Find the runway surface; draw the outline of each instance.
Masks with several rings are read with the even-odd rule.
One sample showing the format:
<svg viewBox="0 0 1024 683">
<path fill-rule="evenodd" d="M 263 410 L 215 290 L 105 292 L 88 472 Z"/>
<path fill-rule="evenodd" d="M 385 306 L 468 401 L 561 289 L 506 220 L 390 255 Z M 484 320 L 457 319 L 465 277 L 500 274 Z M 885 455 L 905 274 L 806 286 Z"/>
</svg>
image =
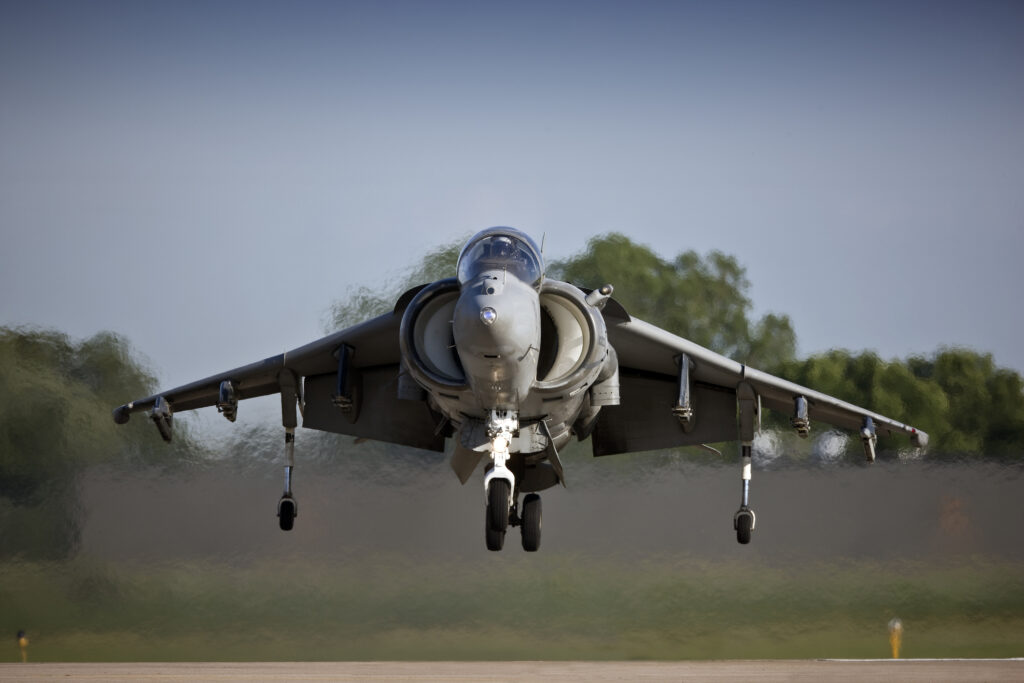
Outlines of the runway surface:
<svg viewBox="0 0 1024 683">
<path fill-rule="evenodd" d="M 98 680 L 113 681 L 489 681 L 555 680 L 560 681 L 710 681 L 714 682 L 747 681 L 911 681 L 915 682 L 1006 681 L 1024 681 L 1024 659 L 1000 660 L 780 660 L 672 662 L 440 662 L 230 663 L 0 664 L 0 681 Z"/>
</svg>

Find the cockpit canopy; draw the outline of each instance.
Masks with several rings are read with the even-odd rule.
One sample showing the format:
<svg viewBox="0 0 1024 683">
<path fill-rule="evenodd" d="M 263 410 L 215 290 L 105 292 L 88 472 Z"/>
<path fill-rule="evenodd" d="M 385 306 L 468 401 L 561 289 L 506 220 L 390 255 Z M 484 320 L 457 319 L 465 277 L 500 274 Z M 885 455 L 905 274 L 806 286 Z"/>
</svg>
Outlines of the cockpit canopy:
<svg viewBox="0 0 1024 683">
<path fill-rule="evenodd" d="M 543 276 L 543 263 L 539 248 L 528 235 L 512 228 L 497 227 L 482 231 L 469 240 L 460 255 L 458 263 L 458 279 L 460 284 L 471 282 L 485 272 L 496 271 L 504 271 L 534 287 L 539 287 Z"/>
</svg>

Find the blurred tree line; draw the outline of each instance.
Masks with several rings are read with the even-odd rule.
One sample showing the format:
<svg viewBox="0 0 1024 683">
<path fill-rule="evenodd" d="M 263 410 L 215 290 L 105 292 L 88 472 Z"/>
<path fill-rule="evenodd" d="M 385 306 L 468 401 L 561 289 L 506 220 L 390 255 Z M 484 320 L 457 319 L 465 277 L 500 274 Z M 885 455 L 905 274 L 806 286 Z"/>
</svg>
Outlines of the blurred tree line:
<svg viewBox="0 0 1024 683">
<path fill-rule="evenodd" d="M 74 343 L 65 335 L 51 330 L 0 328 L 0 557 L 23 554 L 36 558 L 62 557 L 77 545 L 81 519 L 76 492 L 76 479 L 89 464 L 144 462 L 171 465 L 192 459 L 198 455 L 186 428 L 181 430 L 171 451 L 153 449 L 147 420 L 136 420 L 122 428 L 113 423 L 110 410 L 127 398 L 151 395 L 155 383 L 124 338 L 104 332 L 84 341 Z"/>
<path fill-rule="evenodd" d="M 549 264 L 548 275 L 591 289 L 610 282 L 628 313 L 742 362 L 922 428 L 932 436 L 930 451 L 994 458 L 1018 457 L 1024 453 L 1024 381 L 1017 372 L 997 367 L 991 355 L 961 348 L 943 348 L 929 355 L 886 361 L 871 352 L 832 351 L 802 360 L 795 358 L 796 338 L 789 316 L 771 313 L 752 321 L 747 273 L 734 257 L 716 251 L 703 256 L 688 250 L 669 260 L 618 233 L 592 238 L 583 252 Z M 179 420 L 171 447 L 158 442 L 154 429 L 142 415 L 123 426 L 114 425 L 110 410 L 128 399 L 149 395 L 156 389 L 154 379 L 124 338 L 106 332 L 77 343 L 58 331 L 0 328 L 0 555 L 63 556 L 76 547 L 80 517 L 74 492 L 76 477 L 89 465 L 105 463 L 142 463 L 169 466 L 199 459 L 204 453 Z M 331 307 L 326 327 L 336 330 L 392 309 L 398 297 L 409 287 L 454 275 L 462 239 L 431 251 L 391 283 L 376 289 L 361 286 Z"/>
</svg>

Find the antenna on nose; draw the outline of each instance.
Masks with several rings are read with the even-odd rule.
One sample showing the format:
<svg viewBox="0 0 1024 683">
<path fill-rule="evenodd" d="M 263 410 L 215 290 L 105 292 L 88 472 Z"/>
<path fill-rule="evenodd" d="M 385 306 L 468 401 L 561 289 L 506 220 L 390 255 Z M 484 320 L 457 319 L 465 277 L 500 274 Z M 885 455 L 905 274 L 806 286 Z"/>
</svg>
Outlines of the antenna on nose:
<svg viewBox="0 0 1024 683">
<path fill-rule="evenodd" d="M 540 250 L 541 252 L 541 256 L 543 259 L 544 253 L 544 247 L 546 239 L 546 232 L 542 234 L 542 241 Z"/>
</svg>

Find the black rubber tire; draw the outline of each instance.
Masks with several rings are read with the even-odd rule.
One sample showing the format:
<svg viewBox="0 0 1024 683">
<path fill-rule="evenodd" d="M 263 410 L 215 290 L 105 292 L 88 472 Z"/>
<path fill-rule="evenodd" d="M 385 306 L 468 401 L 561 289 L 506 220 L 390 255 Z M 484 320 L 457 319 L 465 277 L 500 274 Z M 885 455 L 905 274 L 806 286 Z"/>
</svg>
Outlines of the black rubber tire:
<svg viewBox="0 0 1024 683">
<path fill-rule="evenodd" d="M 505 536 L 505 532 L 493 531 L 490 527 L 488 522 L 485 526 L 486 547 L 490 551 L 500 551 L 503 547 Z"/>
<path fill-rule="evenodd" d="M 526 496 L 523 503 L 521 532 L 523 549 L 528 552 L 535 552 L 539 549 L 541 540 L 542 514 L 541 497 L 534 492 Z"/>
<path fill-rule="evenodd" d="M 279 502 L 278 512 L 280 529 L 284 531 L 288 531 L 293 529 L 296 512 L 296 506 L 295 501 L 289 498 L 284 498 Z"/>
<path fill-rule="evenodd" d="M 751 515 L 747 514 L 743 514 L 738 517 L 736 530 L 738 543 L 743 544 L 749 544 L 751 540 L 753 519 Z"/>
<path fill-rule="evenodd" d="M 490 482 L 488 491 L 487 524 L 492 531 L 504 533 L 508 527 L 510 507 L 509 505 L 510 485 L 506 479 L 495 479 Z"/>
</svg>

